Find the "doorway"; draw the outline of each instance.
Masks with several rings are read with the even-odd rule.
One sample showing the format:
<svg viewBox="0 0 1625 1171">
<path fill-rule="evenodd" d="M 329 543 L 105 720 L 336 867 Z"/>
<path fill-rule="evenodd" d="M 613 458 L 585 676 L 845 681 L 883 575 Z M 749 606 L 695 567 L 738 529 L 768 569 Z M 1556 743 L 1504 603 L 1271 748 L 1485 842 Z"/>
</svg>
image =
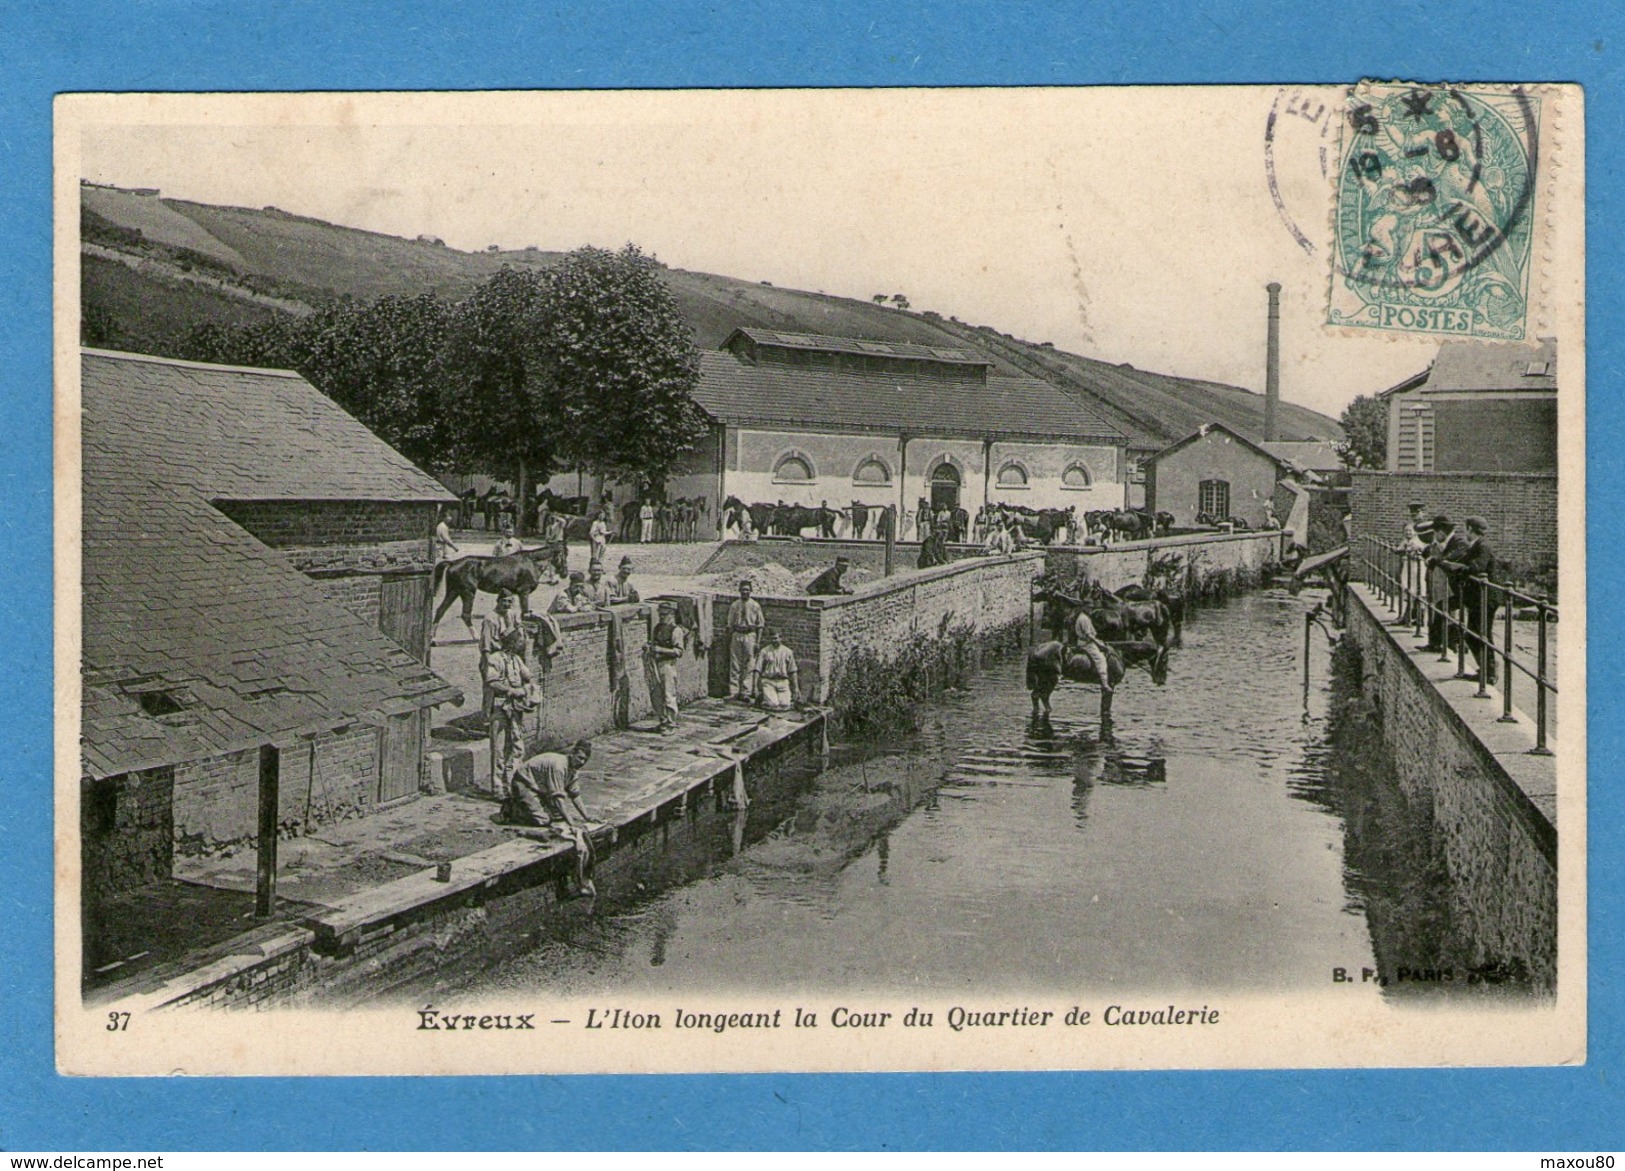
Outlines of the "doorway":
<svg viewBox="0 0 1625 1171">
<path fill-rule="evenodd" d="M 959 507 L 961 488 L 961 477 L 953 465 L 945 462 L 938 465 L 931 474 L 930 487 L 930 501 L 933 512 L 945 509 L 951 512 L 956 511 Z"/>
</svg>

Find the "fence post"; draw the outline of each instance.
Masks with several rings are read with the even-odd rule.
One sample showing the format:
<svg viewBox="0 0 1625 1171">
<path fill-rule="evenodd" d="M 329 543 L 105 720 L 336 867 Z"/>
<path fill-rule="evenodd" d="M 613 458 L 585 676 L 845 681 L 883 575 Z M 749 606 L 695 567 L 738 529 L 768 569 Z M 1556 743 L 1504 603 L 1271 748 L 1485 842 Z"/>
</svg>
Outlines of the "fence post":
<svg viewBox="0 0 1625 1171">
<path fill-rule="evenodd" d="M 1536 600 L 1538 625 L 1536 684 L 1537 688 L 1536 745 L 1530 754 L 1541 755 L 1553 755 L 1546 743 L 1547 707 L 1547 638 L 1546 605 L 1543 600 Z"/>
<path fill-rule="evenodd" d="M 1487 682 L 1491 660 L 1490 652 L 1491 644 L 1489 623 L 1489 597 L 1490 583 L 1487 577 L 1479 577 L 1479 597 L 1478 601 L 1480 622 L 1474 648 L 1475 656 L 1478 662 L 1478 683 L 1474 698 L 1488 698 Z"/>
<path fill-rule="evenodd" d="M 1502 672 L 1503 711 L 1497 722 L 1515 723 L 1517 718 L 1512 715 L 1512 683 L 1514 671 L 1512 661 L 1513 639 L 1513 613 L 1514 607 L 1510 597 L 1503 597 L 1505 609 L 1503 628 Z"/>
<path fill-rule="evenodd" d="M 1456 629 L 1456 679 L 1467 679 L 1467 597 L 1458 593 L 1456 597 L 1456 613 L 1453 618 Z M 1449 646 L 1449 638 L 1445 639 L 1445 645 Z"/>
</svg>

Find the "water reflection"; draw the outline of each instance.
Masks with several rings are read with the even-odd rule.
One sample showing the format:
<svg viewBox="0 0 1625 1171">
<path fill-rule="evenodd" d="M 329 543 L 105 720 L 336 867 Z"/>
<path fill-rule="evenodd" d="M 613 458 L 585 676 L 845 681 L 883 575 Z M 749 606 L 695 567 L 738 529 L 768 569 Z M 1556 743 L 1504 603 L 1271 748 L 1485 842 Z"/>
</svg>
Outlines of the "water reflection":
<svg viewBox="0 0 1625 1171">
<path fill-rule="evenodd" d="M 1161 689 L 1135 673 L 1117 695 L 1115 737 L 1100 735 L 1095 689 L 1062 685 L 1049 720 L 1033 721 L 1019 660 L 991 664 L 969 689 L 925 710 L 916 734 L 883 744 L 833 744 L 826 769 L 786 759 L 777 783 L 743 812 L 696 824 L 666 849 L 606 864 L 597 911 L 541 922 L 521 953 L 483 970 L 436 974 L 435 990 L 504 987 L 580 991 L 863 989 L 1061 989 L 1324 990 L 1333 966 L 1376 969 L 1429 955 L 1442 964 L 1481 961 L 1461 944 L 1431 827 L 1407 804 L 1345 680 L 1333 687 L 1324 638 L 1313 646 L 1309 720 L 1301 718 L 1303 614 L 1311 600 L 1266 591 L 1191 616 Z"/>
</svg>

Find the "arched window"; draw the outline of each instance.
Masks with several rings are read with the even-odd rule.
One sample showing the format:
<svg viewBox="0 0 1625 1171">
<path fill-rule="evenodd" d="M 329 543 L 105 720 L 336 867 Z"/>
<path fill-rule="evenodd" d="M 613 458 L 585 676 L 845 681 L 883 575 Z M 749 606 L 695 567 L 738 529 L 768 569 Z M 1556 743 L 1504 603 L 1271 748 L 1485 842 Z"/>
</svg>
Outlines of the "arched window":
<svg viewBox="0 0 1625 1171">
<path fill-rule="evenodd" d="M 870 455 L 861 460 L 856 467 L 853 474 L 854 483 L 869 485 L 888 485 L 891 481 L 890 469 L 887 464 L 877 456 Z"/>
<path fill-rule="evenodd" d="M 932 483 L 957 486 L 961 484 L 961 477 L 959 471 L 945 456 L 931 471 L 930 479 Z"/>
<path fill-rule="evenodd" d="M 774 466 L 773 477 L 774 481 L 780 483 L 808 483 L 817 478 L 810 458 L 799 452 L 791 452 L 782 455 Z"/>
<path fill-rule="evenodd" d="M 997 485 L 1002 488 L 1027 488 L 1029 481 L 1029 475 L 1024 466 L 1014 460 L 1004 464 L 1000 469 L 997 475 Z"/>
<path fill-rule="evenodd" d="M 1090 487 L 1092 482 L 1087 468 L 1083 464 L 1075 463 L 1065 469 L 1062 478 L 1062 484 L 1063 488 L 1080 489 L 1086 489 Z"/>
</svg>

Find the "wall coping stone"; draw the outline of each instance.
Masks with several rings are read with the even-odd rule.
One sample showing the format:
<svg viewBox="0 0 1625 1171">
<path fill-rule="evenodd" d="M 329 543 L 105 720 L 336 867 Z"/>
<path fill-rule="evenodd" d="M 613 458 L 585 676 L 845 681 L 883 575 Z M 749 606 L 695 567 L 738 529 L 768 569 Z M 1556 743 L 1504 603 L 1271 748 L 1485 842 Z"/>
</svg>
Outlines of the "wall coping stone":
<svg viewBox="0 0 1625 1171">
<path fill-rule="evenodd" d="M 1545 857 L 1555 866 L 1557 861 L 1556 798 L 1556 757 L 1529 754 L 1536 741 L 1532 720 L 1515 708 L 1516 724 L 1502 724 L 1496 721 L 1501 709 L 1498 691 L 1492 689 L 1494 701 L 1476 698 L 1476 682 L 1455 679 L 1454 655 L 1449 663 L 1434 664 L 1435 654 L 1412 651 L 1398 640 L 1372 590 L 1362 583 L 1349 584 L 1350 601 L 1361 608 L 1430 703 L 1473 750 L 1488 776 L 1511 798 L 1511 803 Z"/>
</svg>

